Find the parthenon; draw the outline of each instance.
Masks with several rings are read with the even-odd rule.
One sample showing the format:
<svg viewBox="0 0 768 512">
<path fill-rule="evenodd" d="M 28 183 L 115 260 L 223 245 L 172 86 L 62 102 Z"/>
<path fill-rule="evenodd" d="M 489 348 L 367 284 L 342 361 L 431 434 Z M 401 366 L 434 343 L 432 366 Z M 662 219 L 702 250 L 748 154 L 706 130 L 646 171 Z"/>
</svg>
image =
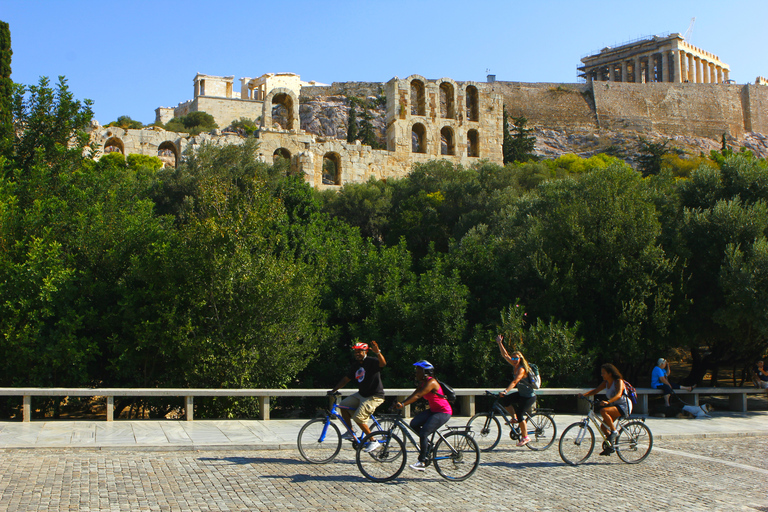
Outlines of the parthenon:
<svg viewBox="0 0 768 512">
<path fill-rule="evenodd" d="M 585 78 L 588 82 L 597 81 L 645 83 L 653 82 L 702 83 L 721 83 L 729 81 L 730 67 L 721 61 L 719 57 L 687 43 L 678 32 L 665 37 L 656 36 L 625 44 L 615 48 L 607 47 L 595 55 L 591 55 L 581 59 L 583 65 L 578 68 L 580 77 Z"/>
</svg>

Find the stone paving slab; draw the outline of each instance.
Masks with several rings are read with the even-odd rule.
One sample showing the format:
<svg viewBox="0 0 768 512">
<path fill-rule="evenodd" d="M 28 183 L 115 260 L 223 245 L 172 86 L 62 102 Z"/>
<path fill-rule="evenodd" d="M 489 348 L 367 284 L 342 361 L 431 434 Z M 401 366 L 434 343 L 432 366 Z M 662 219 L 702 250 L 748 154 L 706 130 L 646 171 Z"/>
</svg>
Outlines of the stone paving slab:
<svg viewBox="0 0 768 512">
<path fill-rule="evenodd" d="M 294 420 L 198 420 L 189 422 L 176 420 L 123 420 L 111 422 L 83 420 L 67 421 L 0 422 L 0 450 L 45 448 L 144 449 L 162 450 L 199 449 L 239 450 L 244 449 L 295 450 L 298 433 L 307 419 Z M 743 413 L 715 412 L 709 419 L 646 418 L 646 422 L 656 439 L 704 437 L 725 437 L 768 436 L 768 411 Z M 567 425 L 583 418 L 573 414 L 554 414 L 559 435 Z M 468 417 L 453 417 L 448 425 L 465 425 Z M 502 445 L 512 443 L 504 429 Z"/>
<path fill-rule="evenodd" d="M 249 450 L 241 452 L 210 450 L 159 453 L 145 450 L 39 449 L 32 458 L 26 450 L 7 450 L 0 458 L 0 511 L 138 511 L 145 510 L 220 511 L 394 511 L 493 512 L 524 509 L 535 511 L 686 511 L 701 512 L 768 511 L 768 475 L 764 456 L 768 451 L 768 436 L 758 436 L 731 442 L 717 442 L 703 437 L 669 437 L 657 441 L 650 456 L 640 464 L 626 465 L 615 456 L 604 457 L 594 454 L 583 466 L 569 467 L 560 460 L 556 447 L 540 452 L 507 446 L 482 455 L 478 471 L 465 482 L 446 482 L 431 468 L 421 474 L 406 467 L 401 475 L 391 482 L 379 484 L 364 479 L 356 466 L 353 450 L 342 450 L 335 461 L 320 466 L 303 462 L 296 451 Z M 415 460 L 415 451 L 409 450 L 407 464 Z"/>
</svg>

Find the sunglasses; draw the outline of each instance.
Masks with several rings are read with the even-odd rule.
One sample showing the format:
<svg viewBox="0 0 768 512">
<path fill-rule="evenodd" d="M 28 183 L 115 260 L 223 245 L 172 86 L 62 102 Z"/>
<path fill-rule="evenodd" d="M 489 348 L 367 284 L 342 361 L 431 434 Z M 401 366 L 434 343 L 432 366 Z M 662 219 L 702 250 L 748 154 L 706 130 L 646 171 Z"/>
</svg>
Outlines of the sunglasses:
<svg viewBox="0 0 768 512">
<path fill-rule="evenodd" d="M 518 360 L 521 358 L 517 357 L 511 357 L 510 359 L 514 361 L 514 360 Z"/>
</svg>

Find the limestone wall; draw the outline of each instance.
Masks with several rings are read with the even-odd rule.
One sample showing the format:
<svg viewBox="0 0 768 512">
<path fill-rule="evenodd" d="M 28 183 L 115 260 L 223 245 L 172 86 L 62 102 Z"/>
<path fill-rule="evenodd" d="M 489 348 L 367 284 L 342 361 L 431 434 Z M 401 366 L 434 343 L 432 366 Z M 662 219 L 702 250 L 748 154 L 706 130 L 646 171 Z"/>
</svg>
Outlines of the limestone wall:
<svg viewBox="0 0 768 512">
<path fill-rule="evenodd" d="M 744 85 L 745 92 L 744 96 L 748 114 L 746 117 L 747 131 L 768 134 L 768 87 L 761 85 Z"/>
<path fill-rule="evenodd" d="M 323 96 L 342 96 L 364 98 L 371 96 L 375 97 L 384 94 L 384 84 L 377 82 L 334 82 L 329 86 L 303 86 L 300 93 L 301 99 L 312 99 Z"/>
<path fill-rule="evenodd" d="M 192 101 L 196 104 L 194 110 L 203 111 L 213 116 L 218 126 L 223 129 L 230 125 L 234 121 L 243 118 L 247 118 L 255 121 L 262 116 L 263 102 L 255 100 L 245 100 L 237 98 L 223 98 L 201 96 Z M 187 115 L 178 113 L 175 115 Z"/>
<path fill-rule="evenodd" d="M 699 137 L 718 138 L 724 133 L 740 137 L 745 131 L 745 112 L 742 94 L 743 86 L 719 84 L 691 84 L 649 83 L 645 84 L 594 82 L 594 94 L 599 127 L 611 130 L 631 130 L 643 132 L 654 131 L 670 137 L 679 135 Z"/>
<path fill-rule="evenodd" d="M 524 83 L 520 82 L 497 82 L 489 84 L 494 92 L 502 95 L 505 108 L 511 117 L 525 116 L 532 126 L 569 130 L 578 130 L 582 129 L 593 130 L 597 128 L 594 103 L 591 92 L 591 87 L 587 84 Z"/>
</svg>

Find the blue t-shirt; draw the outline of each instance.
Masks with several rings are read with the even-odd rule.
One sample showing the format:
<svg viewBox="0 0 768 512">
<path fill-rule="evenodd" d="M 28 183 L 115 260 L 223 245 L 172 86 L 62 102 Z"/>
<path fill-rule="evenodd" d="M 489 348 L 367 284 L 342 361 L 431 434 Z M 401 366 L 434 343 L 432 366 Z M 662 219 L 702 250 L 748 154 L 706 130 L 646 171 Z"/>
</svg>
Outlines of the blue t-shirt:
<svg viewBox="0 0 768 512">
<path fill-rule="evenodd" d="M 663 384 L 659 381 L 660 377 L 666 377 L 668 374 L 666 370 L 658 366 L 655 366 L 652 372 L 652 378 L 651 387 L 655 389 Z"/>
</svg>

